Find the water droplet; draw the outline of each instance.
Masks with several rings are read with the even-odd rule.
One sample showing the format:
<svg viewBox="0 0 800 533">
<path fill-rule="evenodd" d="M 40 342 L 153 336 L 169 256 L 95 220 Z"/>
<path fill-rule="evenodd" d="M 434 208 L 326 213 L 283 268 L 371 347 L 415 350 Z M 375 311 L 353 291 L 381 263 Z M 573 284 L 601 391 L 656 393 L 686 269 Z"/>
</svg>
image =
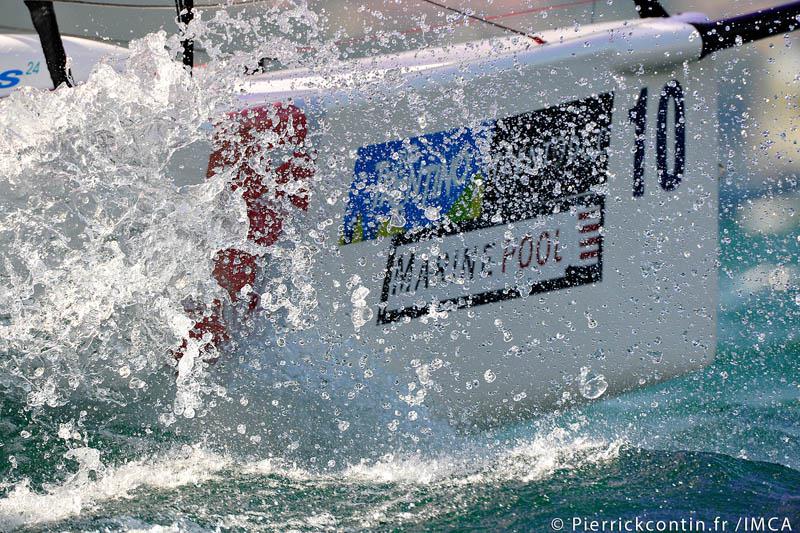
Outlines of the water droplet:
<svg viewBox="0 0 800 533">
<path fill-rule="evenodd" d="M 583 367 L 581 370 L 580 383 L 580 392 L 582 396 L 588 399 L 596 399 L 603 395 L 608 388 L 608 384 L 603 374 L 596 374 L 587 367 Z"/>
<path fill-rule="evenodd" d="M 772 290 L 782 292 L 788 290 L 790 285 L 790 274 L 788 270 L 781 266 L 771 271 L 769 275 L 768 280 Z"/>
<path fill-rule="evenodd" d="M 491 383 L 496 380 L 496 375 L 491 371 L 493 370 L 487 370 L 484 374 L 484 379 L 487 383 Z"/>
<path fill-rule="evenodd" d="M 367 287 L 359 286 L 352 292 L 351 297 L 351 301 L 354 305 L 358 305 L 360 303 L 365 304 L 365 300 L 370 291 Z"/>
<path fill-rule="evenodd" d="M 369 322 L 373 317 L 374 313 L 370 308 L 366 307 L 354 307 L 351 318 L 354 326 L 357 330 Z"/>
<path fill-rule="evenodd" d="M 121 367 L 118 371 L 119 375 L 124 378 L 127 378 L 131 373 L 130 367 L 126 365 Z"/>
<path fill-rule="evenodd" d="M 343 420 L 339 420 L 338 423 L 338 428 L 340 432 L 345 432 L 350 427 L 350 423 L 347 421 Z"/>
<path fill-rule="evenodd" d="M 424 215 L 428 220 L 433 221 L 439 220 L 440 216 L 440 208 L 437 206 L 427 206 L 424 211 Z"/>
<path fill-rule="evenodd" d="M 68 440 L 72 438 L 72 424 L 71 423 L 67 424 L 60 424 L 59 427 L 58 434 L 57 432 L 58 437 L 64 440 Z"/>
</svg>

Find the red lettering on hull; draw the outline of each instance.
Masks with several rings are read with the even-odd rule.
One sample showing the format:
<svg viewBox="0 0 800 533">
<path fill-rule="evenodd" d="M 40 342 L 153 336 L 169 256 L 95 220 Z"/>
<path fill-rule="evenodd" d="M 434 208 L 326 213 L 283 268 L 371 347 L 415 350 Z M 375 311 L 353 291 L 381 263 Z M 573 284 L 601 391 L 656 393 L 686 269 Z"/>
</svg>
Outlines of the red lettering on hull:
<svg viewBox="0 0 800 533">
<path fill-rule="evenodd" d="M 537 262 L 540 266 L 544 266 L 547 262 L 550 255 L 551 249 L 550 236 L 548 232 L 543 232 L 539 237 L 537 241 L 536 256 L 537 254 Z M 544 256 L 541 255 L 542 244 L 543 240 L 546 244 L 546 251 Z"/>
<path fill-rule="evenodd" d="M 554 251 L 554 258 L 557 263 L 562 262 L 563 258 L 560 254 L 560 231 L 558 228 L 555 232 Z"/>
<path fill-rule="evenodd" d="M 520 243 L 519 252 L 519 264 L 520 268 L 527 268 L 531 264 L 533 255 L 533 243 L 530 235 L 525 235 L 525 236 Z M 527 256 L 527 260 L 523 261 L 522 257 L 524 249 L 526 242 L 528 246 Z"/>
</svg>

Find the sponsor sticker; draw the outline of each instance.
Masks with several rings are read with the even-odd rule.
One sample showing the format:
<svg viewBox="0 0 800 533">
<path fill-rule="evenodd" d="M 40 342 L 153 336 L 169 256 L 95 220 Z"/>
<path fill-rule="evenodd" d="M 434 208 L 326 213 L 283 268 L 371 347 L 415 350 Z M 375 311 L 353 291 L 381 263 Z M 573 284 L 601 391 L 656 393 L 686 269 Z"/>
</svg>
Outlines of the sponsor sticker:
<svg viewBox="0 0 800 533">
<path fill-rule="evenodd" d="M 485 123 L 474 129 L 462 128 L 359 148 L 340 244 L 345 245 L 382 238 L 393 239 L 384 277 L 377 322 L 381 325 L 406 317 L 425 315 L 431 307 L 468 307 L 601 281 L 604 198 L 601 187 L 606 181 L 613 93 L 607 93 Z"/>
<path fill-rule="evenodd" d="M 472 183 L 481 180 L 481 154 L 487 151 L 488 135 L 491 129 L 489 124 L 475 129 L 459 128 L 404 140 L 399 140 L 360 148 L 354 170 L 354 179 L 350 188 L 341 241 L 343 245 L 395 235 L 411 229 L 433 225 L 447 217 L 451 220 L 463 217 L 460 199 L 473 197 Z"/>
<path fill-rule="evenodd" d="M 404 317 L 414 318 L 427 313 L 430 308 L 461 308 L 485 304 L 600 281 L 602 274 L 602 235 L 604 200 L 601 195 L 589 194 L 560 200 L 554 212 L 523 219 L 508 224 L 486 225 L 479 223 L 456 225 L 449 229 L 441 228 L 395 237 L 384 279 L 378 316 L 378 324 L 389 323 Z"/>
</svg>

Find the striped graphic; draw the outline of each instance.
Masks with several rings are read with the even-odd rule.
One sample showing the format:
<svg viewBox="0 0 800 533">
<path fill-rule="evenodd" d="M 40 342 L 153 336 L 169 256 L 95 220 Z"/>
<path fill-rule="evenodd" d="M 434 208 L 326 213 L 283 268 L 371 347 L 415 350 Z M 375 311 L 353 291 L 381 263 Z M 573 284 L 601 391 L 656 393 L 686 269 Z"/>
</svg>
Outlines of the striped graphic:
<svg viewBox="0 0 800 533">
<path fill-rule="evenodd" d="M 602 232 L 604 197 L 594 191 L 606 182 L 613 93 L 607 93 L 485 123 L 475 128 L 460 128 L 359 148 L 340 241 L 341 246 L 382 238 L 391 239 L 392 247 L 386 269 L 378 315 L 378 324 L 423 314 L 432 306 L 468 307 L 600 281 L 602 276 Z"/>
</svg>

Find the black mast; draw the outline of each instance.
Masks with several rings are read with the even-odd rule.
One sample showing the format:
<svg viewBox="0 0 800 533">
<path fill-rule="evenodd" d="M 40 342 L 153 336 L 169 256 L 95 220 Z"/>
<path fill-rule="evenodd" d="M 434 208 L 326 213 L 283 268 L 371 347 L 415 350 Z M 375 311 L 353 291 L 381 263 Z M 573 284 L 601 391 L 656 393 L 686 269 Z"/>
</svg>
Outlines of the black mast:
<svg viewBox="0 0 800 533">
<path fill-rule="evenodd" d="M 71 74 L 67 66 L 67 59 L 60 34 L 52 1 L 32 0 L 23 0 L 30 13 L 33 24 L 38 34 L 50 76 L 55 89 L 63 83 L 70 87 L 74 85 Z"/>
<path fill-rule="evenodd" d="M 751 13 L 709 22 L 692 23 L 700 33 L 702 40 L 702 47 L 701 58 L 714 52 L 780 34 L 794 31 L 800 28 L 798 20 L 800 16 L 800 1 L 761 10 Z"/>
<path fill-rule="evenodd" d="M 178 21 L 187 26 L 193 18 L 193 8 L 194 0 L 175 0 L 176 8 L 178 16 Z M 193 67 L 194 57 L 194 44 L 192 39 L 186 39 L 182 40 L 183 54 L 182 60 L 184 65 L 191 71 Z"/>
<path fill-rule="evenodd" d="M 760 10 L 755 12 L 708 22 L 696 22 L 690 23 L 700 32 L 702 43 L 701 58 L 714 52 L 780 34 L 794 31 L 800 28 L 800 0 L 774 7 Z M 670 16 L 657 0 L 633 0 L 641 18 L 662 17 Z"/>
<path fill-rule="evenodd" d="M 633 0 L 640 18 L 665 18 L 670 16 L 665 9 L 660 4 L 658 0 Z"/>
</svg>

